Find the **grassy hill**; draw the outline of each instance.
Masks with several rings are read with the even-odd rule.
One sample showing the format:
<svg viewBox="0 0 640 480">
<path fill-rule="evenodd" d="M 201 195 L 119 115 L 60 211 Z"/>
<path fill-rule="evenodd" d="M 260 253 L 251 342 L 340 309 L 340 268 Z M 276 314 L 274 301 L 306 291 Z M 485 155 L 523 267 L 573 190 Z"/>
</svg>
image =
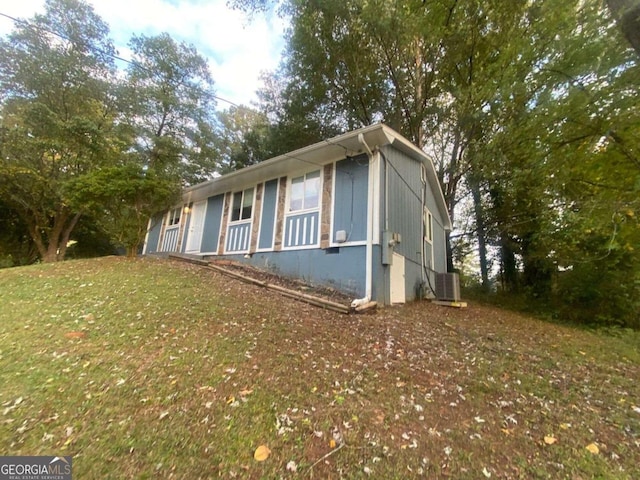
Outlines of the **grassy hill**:
<svg viewBox="0 0 640 480">
<path fill-rule="evenodd" d="M 528 478 L 640 478 L 640 358 L 638 333 L 626 331 L 602 333 L 555 325 L 501 310 L 475 305 L 460 311 L 423 303 L 384 309 L 369 315 L 347 316 L 318 309 L 236 281 L 197 266 L 156 259 L 110 258 L 0 270 L 0 440 L 3 455 L 73 455 L 74 478 Z M 267 460 L 257 461 L 253 454 L 259 446 L 269 447 Z"/>
</svg>

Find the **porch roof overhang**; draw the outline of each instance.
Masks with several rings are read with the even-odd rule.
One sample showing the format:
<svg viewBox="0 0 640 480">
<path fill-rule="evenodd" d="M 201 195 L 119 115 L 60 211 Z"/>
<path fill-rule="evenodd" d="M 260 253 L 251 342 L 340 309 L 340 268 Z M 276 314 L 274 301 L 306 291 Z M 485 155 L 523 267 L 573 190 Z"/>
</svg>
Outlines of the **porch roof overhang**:
<svg viewBox="0 0 640 480">
<path fill-rule="evenodd" d="M 271 179 L 282 177 L 305 168 L 309 169 L 314 166 L 321 167 L 332 162 L 364 153 L 365 149 L 360 139 L 360 135 L 368 147 L 373 150 L 391 144 L 416 160 L 426 164 L 428 178 L 445 221 L 445 228 L 451 231 L 451 223 L 432 160 L 423 152 L 405 138 L 384 124 L 379 123 L 336 136 L 317 143 L 264 161 L 187 188 L 182 195 L 185 203 L 201 201 L 213 196 L 232 191 L 237 191 Z"/>
</svg>

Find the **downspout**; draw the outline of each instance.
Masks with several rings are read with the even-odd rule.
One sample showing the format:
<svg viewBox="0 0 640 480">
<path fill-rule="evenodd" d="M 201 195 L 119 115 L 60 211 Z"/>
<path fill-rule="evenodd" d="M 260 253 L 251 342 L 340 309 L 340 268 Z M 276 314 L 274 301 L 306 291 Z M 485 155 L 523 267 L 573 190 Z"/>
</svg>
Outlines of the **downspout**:
<svg viewBox="0 0 640 480">
<path fill-rule="evenodd" d="M 422 220 L 421 224 L 422 226 L 420 236 L 422 268 L 421 269 L 421 279 L 423 285 L 425 282 L 425 278 L 427 265 L 427 261 L 425 255 L 425 243 L 424 234 L 428 227 L 425 223 L 426 191 L 426 171 L 424 164 L 421 164 L 421 182 L 422 186 L 421 191 L 421 214 Z"/>
<path fill-rule="evenodd" d="M 372 297 L 372 283 L 373 239 L 373 221 L 374 187 L 373 183 L 374 177 L 372 170 L 374 161 L 374 153 L 366 142 L 362 133 L 358 133 L 358 141 L 363 147 L 367 154 L 369 159 L 368 184 L 367 226 L 365 262 L 366 262 L 365 271 L 365 297 L 353 300 L 350 307 L 354 308 L 369 303 Z"/>
</svg>

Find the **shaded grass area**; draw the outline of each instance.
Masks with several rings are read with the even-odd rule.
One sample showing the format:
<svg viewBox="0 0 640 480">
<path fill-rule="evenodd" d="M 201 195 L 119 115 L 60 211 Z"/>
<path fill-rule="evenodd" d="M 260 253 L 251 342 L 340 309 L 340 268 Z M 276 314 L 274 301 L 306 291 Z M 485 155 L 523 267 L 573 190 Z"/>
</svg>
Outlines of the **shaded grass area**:
<svg viewBox="0 0 640 480">
<path fill-rule="evenodd" d="M 346 316 L 318 309 L 191 265 L 156 259 L 111 258 L 0 270 L 0 440 L 4 455 L 73 455 L 75 477 L 86 478 L 640 478 L 640 358 L 638 333 L 614 336 L 555 325 L 494 308 L 473 305 L 460 311 L 423 303 L 384 309 L 372 315 Z M 272 452 L 265 462 L 254 461 L 253 452 L 262 444 Z"/>
</svg>

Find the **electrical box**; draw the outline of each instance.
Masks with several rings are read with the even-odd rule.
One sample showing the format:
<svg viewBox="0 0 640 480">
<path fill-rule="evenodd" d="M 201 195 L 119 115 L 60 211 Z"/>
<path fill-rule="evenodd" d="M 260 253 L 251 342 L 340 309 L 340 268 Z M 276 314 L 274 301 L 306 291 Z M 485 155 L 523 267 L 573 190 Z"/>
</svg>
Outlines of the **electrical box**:
<svg viewBox="0 0 640 480">
<path fill-rule="evenodd" d="M 336 243 L 342 243 L 346 242 L 347 238 L 347 232 L 344 230 L 338 230 L 337 232 L 336 230 L 335 239 Z"/>
<path fill-rule="evenodd" d="M 393 254 L 395 245 L 401 243 L 401 234 L 394 232 L 386 231 L 382 231 L 382 243 L 381 247 L 382 251 L 382 265 L 389 265 L 393 264 Z"/>
<path fill-rule="evenodd" d="M 391 265 L 392 263 L 393 244 L 392 243 L 392 233 L 389 231 L 383 231 L 382 234 L 381 253 L 382 251 L 382 265 Z"/>
</svg>

